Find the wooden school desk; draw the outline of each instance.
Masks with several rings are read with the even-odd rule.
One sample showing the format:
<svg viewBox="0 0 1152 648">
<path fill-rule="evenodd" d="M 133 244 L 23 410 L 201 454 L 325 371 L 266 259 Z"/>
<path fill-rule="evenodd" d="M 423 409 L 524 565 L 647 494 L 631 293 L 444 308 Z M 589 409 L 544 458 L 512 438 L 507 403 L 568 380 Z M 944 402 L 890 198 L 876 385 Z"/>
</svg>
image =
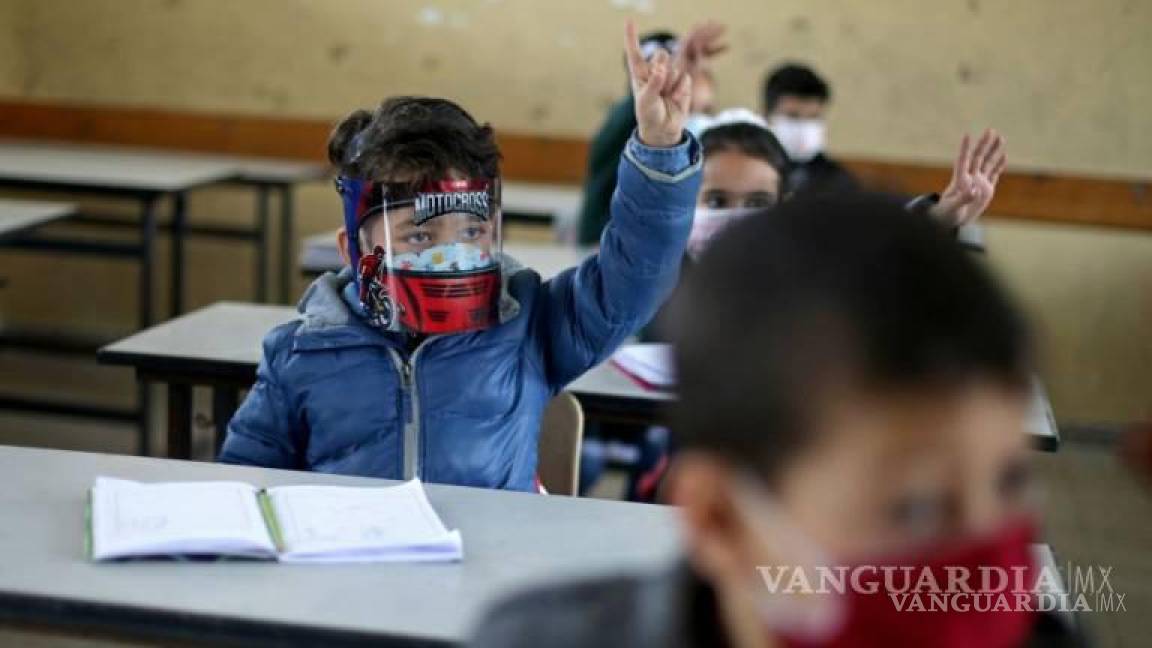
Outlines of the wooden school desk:
<svg viewBox="0 0 1152 648">
<path fill-rule="evenodd" d="M 239 392 L 253 384 L 261 352 L 261 340 L 271 328 L 299 316 L 293 308 L 232 302 L 220 302 L 136 334 L 101 349 L 98 355 L 100 362 L 135 367 L 139 380 L 165 383 L 168 387 L 168 457 L 188 459 L 191 455 L 191 423 L 192 389 L 195 385 L 213 388 L 213 419 L 216 425 L 217 445 L 223 441 L 226 426 L 237 406 Z M 626 420 L 650 425 L 659 421 L 661 407 L 674 398 L 673 394 L 643 389 L 606 362 L 591 370 L 566 388 L 579 399 L 590 419 Z M 1045 450 L 1057 450 L 1059 437 L 1045 394 L 1037 382 L 1029 428 L 1036 446 Z"/>
<path fill-rule="evenodd" d="M 248 646 L 443 645 L 461 641 L 489 605 L 518 589 L 544 581 L 661 565 L 675 558 L 679 543 L 674 509 L 659 506 L 427 484 L 429 500 L 446 525 L 463 533 L 464 561 L 447 564 L 292 565 L 257 562 L 186 563 L 166 562 L 92 564 L 83 553 L 86 492 L 98 475 L 148 481 L 237 480 L 260 486 L 303 484 L 383 486 L 395 483 L 380 480 L 165 460 L 0 446 L 0 474 L 4 474 L 4 495 L 0 500 L 0 517 L 13 525 L 0 536 L 0 627 L 80 632 L 126 639 L 145 638 L 164 643 L 225 643 Z"/>
</svg>

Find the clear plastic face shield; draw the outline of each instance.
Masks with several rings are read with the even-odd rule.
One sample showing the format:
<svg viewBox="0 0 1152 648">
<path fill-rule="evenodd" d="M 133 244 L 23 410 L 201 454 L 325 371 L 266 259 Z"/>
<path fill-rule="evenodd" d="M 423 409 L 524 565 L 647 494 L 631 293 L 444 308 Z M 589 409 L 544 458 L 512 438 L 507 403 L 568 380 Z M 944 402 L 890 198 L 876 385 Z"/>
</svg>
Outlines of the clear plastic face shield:
<svg viewBox="0 0 1152 648">
<path fill-rule="evenodd" d="M 361 303 L 372 324 L 388 330 L 427 334 L 446 334 L 485 329 L 498 323 L 501 284 L 500 255 L 501 248 L 500 187 L 497 179 L 444 179 L 416 185 L 405 183 L 387 183 L 341 178 L 336 182 L 344 200 L 348 245 Z"/>
</svg>

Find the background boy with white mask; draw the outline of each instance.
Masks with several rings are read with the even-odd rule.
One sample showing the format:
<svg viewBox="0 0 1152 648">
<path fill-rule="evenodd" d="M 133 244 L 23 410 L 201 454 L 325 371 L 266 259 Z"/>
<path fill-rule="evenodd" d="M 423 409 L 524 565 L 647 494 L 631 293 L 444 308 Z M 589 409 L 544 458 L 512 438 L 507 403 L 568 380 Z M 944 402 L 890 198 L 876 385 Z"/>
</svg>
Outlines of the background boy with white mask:
<svg viewBox="0 0 1152 648">
<path fill-rule="evenodd" d="M 831 98 L 831 90 L 826 81 L 805 65 L 790 63 L 776 68 L 766 76 L 763 86 L 763 112 L 774 133 L 787 152 L 794 165 L 789 181 L 796 192 L 832 192 L 855 188 L 857 183 L 850 173 L 837 162 L 825 154 L 826 114 Z"/>
</svg>

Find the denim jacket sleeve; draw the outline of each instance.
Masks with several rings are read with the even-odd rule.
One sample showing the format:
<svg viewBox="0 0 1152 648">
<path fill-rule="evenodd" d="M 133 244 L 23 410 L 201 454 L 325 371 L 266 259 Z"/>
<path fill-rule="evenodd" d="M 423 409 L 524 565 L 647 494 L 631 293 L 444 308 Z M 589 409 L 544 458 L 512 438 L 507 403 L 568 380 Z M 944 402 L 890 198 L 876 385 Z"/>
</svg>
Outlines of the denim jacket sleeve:
<svg viewBox="0 0 1152 648">
<path fill-rule="evenodd" d="M 605 359 L 624 341 L 647 323 L 675 287 L 692 219 L 700 178 L 701 155 L 698 142 L 688 132 L 680 146 L 662 149 L 643 146 L 635 133 L 629 141 L 619 166 L 617 187 L 613 195 L 608 224 L 600 240 L 599 253 L 547 282 L 540 320 L 545 371 L 552 391 L 556 391 Z"/>
</svg>

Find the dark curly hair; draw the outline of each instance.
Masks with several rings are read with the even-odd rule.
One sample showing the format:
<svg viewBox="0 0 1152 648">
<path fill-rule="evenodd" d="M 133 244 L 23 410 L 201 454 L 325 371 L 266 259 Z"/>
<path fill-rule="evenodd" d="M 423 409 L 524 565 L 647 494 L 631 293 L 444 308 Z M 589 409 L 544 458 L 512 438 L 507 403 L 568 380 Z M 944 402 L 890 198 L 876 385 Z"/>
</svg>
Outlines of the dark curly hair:
<svg viewBox="0 0 1152 648">
<path fill-rule="evenodd" d="M 501 158 L 491 125 L 479 123 L 457 104 L 446 99 L 412 96 L 399 96 L 386 99 L 372 112 L 362 109 L 354 111 L 338 123 L 328 139 L 328 159 L 342 176 L 375 180 L 402 177 L 413 182 L 442 178 L 454 170 L 472 177 L 498 177 Z"/>
</svg>

